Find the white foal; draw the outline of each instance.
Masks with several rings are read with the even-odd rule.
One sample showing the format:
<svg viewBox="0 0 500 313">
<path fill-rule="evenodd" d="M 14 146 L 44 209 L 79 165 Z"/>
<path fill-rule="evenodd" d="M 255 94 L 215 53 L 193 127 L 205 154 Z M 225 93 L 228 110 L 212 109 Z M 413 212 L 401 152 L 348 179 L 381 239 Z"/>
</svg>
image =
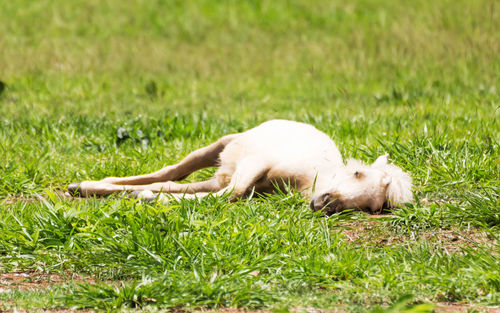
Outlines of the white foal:
<svg viewBox="0 0 500 313">
<path fill-rule="evenodd" d="M 396 166 L 388 163 L 388 155 L 381 156 L 370 166 L 355 160 L 349 160 L 345 166 L 340 153 L 334 142 L 325 134 L 310 125 L 291 121 L 279 120 L 271 120 L 242 133 L 224 136 L 214 143 L 190 154 L 178 164 L 172 165 L 150 174 L 120 178 L 109 177 L 99 181 L 86 181 L 69 185 L 68 190 L 75 195 L 105 195 L 122 191 L 134 191 L 149 198 L 154 197 L 156 193 L 168 193 L 177 198 L 188 197 L 202 197 L 210 193 L 220 195 L 230 191 L 230 198 L 240 198 L 252 192 L 270 192 L 276 188 L 287 184 L 311 198 L 311 208 L 329 213 L 339 212 L 345 209 L 359 209 L 375 213 L 386 207 L 392 207 L 412 201 L 412 181 L 409 175 Z M 182 184 L 174 182 L 180 180 L 196 170 L 213 166 L 219 167 L 214 177 L 206 181 Z"/>
</svg>

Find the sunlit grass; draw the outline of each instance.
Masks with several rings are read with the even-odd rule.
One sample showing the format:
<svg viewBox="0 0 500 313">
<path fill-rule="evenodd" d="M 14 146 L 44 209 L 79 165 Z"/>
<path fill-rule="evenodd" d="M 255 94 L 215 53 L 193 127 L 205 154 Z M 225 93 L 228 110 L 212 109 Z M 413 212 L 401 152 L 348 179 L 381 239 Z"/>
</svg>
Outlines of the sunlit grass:
<svg viewBox="0 0 500 313">
<path fill-rule="evenodd" d="M 500 6 L 493 0 L 469 1 L 394 1 L 360 0 L 347 3 L 323 1 L 92 1 L 8 1 L 0 5 L 0 218 L 0 273 L 36 271 L 88 277 L 90 282 L 69 282 L 38 290 L 0 292 L 0 309 L 71 306 L 119 311 L 129 307 L 153 310 L 237 307 L 248 309 L 269 309 L 279 312 L 308 307 L 364 312 L 401 311 L 422 303 L 452 302 L 499 305 L 500 282 L 498 268 L 500 141 L 499 115 L 500 65 Z M 54 193 L 73 181 L 147 173 L 181 160 L 184 155 L 229 133 L 240 132 L 271 118 L 285 118 L 311 123 L 336 140 L 343 155 L 371 162 L 387 151 L 393 162 L 410 172 L 415 184 L 416 202 L 376 220 L 358 212 L 327 217 L 310 212 L 306 198 L 286 193 L 229 203 L 224 197 L 148 205 L 119 195 L 104 199 L 62 200 Z M 461 232 L 467 240 L 447 243 L 431 238 L 447 231 Z M 341 230 L 344 224 L 358 226 L 357 233 L 370 235 L 352 242 Z M 187 181 L 209 178 L 213 168 L 188 176 Z M 386 243 L 384 236 L 398 236 L 397 242 Z M 471 234 L 483 233 L 480 241 Z M 433 310 L 424 304 L 422 311 Z"/>
</svg>

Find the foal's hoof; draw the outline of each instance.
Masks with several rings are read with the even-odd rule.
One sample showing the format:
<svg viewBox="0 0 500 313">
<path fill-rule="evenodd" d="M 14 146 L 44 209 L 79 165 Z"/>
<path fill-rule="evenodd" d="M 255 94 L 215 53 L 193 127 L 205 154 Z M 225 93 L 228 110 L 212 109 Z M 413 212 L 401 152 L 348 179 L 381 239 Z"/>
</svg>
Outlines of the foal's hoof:
<svg viewBox="0 0 500 313">
<path fill-rule="evenodd" d="M 82 196 L 80 188 L 80 183 L 75 182 L 70 184 L 69 184 L 67 188 L 70 195 L 75 196 Z"/>
<path fill-rule="evenodd" d="M 160 193 L 155 193 L 149 190 L 145 190 L 141 191 L 136 191 L 132 192 L 132 196 L 138 199 L 142 200 L 146 202 L 150 202 L 157 201 L 163 203 L 167 203 L 168 201 L 164 194 Z"/>
<path fill-rule="evenodd" d="M 133 197 L 139 199 L 141 199 L 147 202 L 151 202 L 151 201 L 155 200 L 156 196 L 152 191 L 147 190 L 143 190 L 141 191 L 133 191 L 132 194 Z"/>
</svg>

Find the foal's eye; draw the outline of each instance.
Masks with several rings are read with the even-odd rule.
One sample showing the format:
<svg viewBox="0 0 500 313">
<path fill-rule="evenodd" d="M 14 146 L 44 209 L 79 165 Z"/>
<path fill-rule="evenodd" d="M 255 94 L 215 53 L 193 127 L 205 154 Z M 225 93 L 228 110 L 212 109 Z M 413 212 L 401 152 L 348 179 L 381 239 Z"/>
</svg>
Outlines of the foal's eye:
<svg viewBox="0 0 500 313">
<path fill-rule="evenodd" d="M 355 177 L 358 178 L 360 177 L 360 174 L 357 170 L 354 174 Z"/>
</svg>

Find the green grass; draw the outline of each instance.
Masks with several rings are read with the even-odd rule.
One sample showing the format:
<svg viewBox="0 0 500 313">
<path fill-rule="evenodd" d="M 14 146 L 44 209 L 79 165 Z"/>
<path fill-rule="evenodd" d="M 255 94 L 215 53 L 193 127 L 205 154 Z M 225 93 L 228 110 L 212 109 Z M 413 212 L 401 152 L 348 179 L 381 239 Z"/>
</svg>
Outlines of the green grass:
<svg viewBox="0 0 500 313">
<path fill-rule="evenodd" d="M 308 307 L 363 312 L 431 311 L 435 303 L 448 302 L 481 306 L 500 304 L 499 244 L 500 210 L 500 126 L 500 6 L 493 0 L 469 1 L 398 1 L 358 0 L 343 4 L 339 1 L 74 1 L 44 0 L 40 1 L 8 1 L 0 4 L 0 201 L 0 275 L 13 272 L 57 274 L 67 278 L 63 283 L 28 291 L 0 284 L 0 310 L 19 308 L 96 308 L 109 311 L 140 307 L 145 311 L 181 309 L 188 310 L 233 307 L 286 312 Z M 239 132 L 272 118 L 286 118 L 313 124 L 336 140 L 343 155 L 370 162 L 385 151 L 414 178 L 416 203 L 376 220 L 358 212 L 327 217 L 310 212 L 306 198 L 285 193 L 230 203 L 225 198 L 164 204 L 145 204 L 119 196 L 102 199 L 75 200 L 59 199 L 55 193 L 73 181 L 146 173 L 178 161 L 189 152 L 231 132 Z M 215 170 L 209 168 L 186 178 L 192 181 L 209 177 Z M 346 227 L 360 236 L 353 242 Z M 70 279 L 76 274 L 88 281 Z"/>
</svg>

